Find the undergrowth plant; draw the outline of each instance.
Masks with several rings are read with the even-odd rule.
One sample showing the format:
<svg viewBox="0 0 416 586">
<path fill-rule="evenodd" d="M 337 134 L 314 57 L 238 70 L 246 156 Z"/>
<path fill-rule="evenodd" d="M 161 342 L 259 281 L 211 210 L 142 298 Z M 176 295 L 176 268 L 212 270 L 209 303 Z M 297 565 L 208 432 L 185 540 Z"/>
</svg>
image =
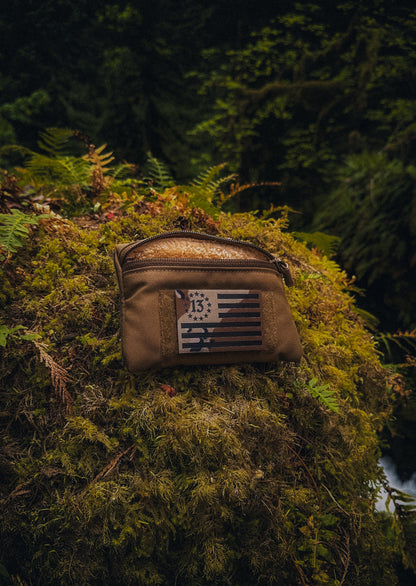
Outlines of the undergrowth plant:
<svg viewBox="0 0 416 586">
<path fill-rule="evenodd" d="M 26 214 L 19 209 L 13 208 L 9 214 L 0 214 L 0 260 L 4 260 L 9 255 L 15 252 L 24 245 L 26 239 L 28 239 L 30 235 L 30 226 L 37 226 L 41 219 L 48 217 L 48 214 L 32 215 Z"/>
<path fill-rule="evenodd" d="M 91 211 L 96 204 L 100 204 L 100 197 L 104 195 L 104 199 L 111 199 L 112 194 L 124 194 L 132 199 L 132 191 L 141 182 L 133 178 L 133 166 L 124 163 L 114 164 L 115 159 L 112 152 L 107 150 L 107 145 L 95 146 L 88 137 L 79 132 L 61 128 L 49 128 L 40 134 L 38 143 L 39 153 L 17 145 L 2 148 L 7 151 L 17 151 L 23 158 L 23 167 L 17 169 L 21 184 L 30 185 L 41 195 L 46 203 L 53 201 L 61 207 L 66 214 L 73 215 Z"/>
<path fill-rule="evenodd" d="M 318 385 L 318 379 L 315 377 L 308 382 L 307 388 L 313 397 L 317 399 L 326 407 L 335 413 L 339 413 L 340 409 L 338 402 L 334 396 L 334 392 L 329 389 L 329 384 Z"/>
<path fill-rule="evenodd" d="M 138 177 L 134 166 L 124 163 L 115 163 L 115 157 L 105 144 L 97 148 L 88 137 L 79 132 L 60 128 L 50 128 L 40 134 L 38 143 L 39 153 L 17 145 L 3 147 L 3 150 L 16 151 L 23 157 L 23 167 L 15 170 L 21 186 L 31 186 L 31 194 L 42 194 L 44 203 L 54 202 L 65 214 L 70 216 L 123 208 L 134 202 L 153 203 L 157 201 L 163 206 L 181 205 L 200 209 L 216 217 L 224 203 L 236 195 L 242 187 L 238 185 L 230 185 L 235 176 L 234 174 L 223 175 L 225 164 L 212 166 L 204 170 L 188 184 L 183 186 L 177 186 L 166 164 L 149 153 L 143 172 L 143 177 Z M 83 146 L 87 152 L 83 154 L 73 154 Z"/>
</svg>

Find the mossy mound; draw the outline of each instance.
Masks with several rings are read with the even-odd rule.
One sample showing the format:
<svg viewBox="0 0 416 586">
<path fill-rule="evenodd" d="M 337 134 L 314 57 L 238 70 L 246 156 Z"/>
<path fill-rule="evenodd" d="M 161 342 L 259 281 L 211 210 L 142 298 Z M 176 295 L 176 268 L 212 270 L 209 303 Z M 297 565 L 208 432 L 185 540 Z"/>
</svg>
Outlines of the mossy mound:
<svg viewBox="0 0 416 586">
<path fill-rule="evenodd" d="M 382 367 L 372 341 L 354 310 L 346 276 L 331 261 L 306 249 L 285 232 L 285 220 L 259 219 L 252 214 L 220 215 L 215 221 L 201 210 L 149 205 L 131 209 L 95 225 L 56 218 L 44 219 L 26 246 L 2 265 L 0 286 L 1 320 L 10 330 L 0 363 L 1 397 L 1 560 L 3 574 L 16 583 L 38 584 L 145 585 L 272 584 L 395 585 L 391 550 L 376 511 L 379 448 L 377 434 L 389 413 L 389 372 Z M 111 255 L 114 245 L 185 226 L 189 228 L 253 242 L 289 261 L 296 285 L 286 291 L 305 350 L 301 365 L 274 364 L 168 369 L 132 375 L 123 366 L 120 355 L 118 293 Z"/>
</svg>

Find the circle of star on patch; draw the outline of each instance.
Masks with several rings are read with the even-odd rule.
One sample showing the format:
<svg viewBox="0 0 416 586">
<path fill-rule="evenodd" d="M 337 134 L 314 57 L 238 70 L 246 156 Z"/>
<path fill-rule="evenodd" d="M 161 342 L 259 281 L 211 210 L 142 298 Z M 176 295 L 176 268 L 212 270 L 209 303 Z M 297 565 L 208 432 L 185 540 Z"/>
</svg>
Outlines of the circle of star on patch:
<svg viewBox="0 0 416 586">
<path fill-rule="evenodd" d="M 193 319 L 195 321 L 202 321 L 207 318 L 209 313 L 211 313 L 211 309 L 209 308 L 213 305 L 209 302 L 209 297 L 202 292 L 197 290 L 190 293 L 187 298 L 186 309 L 187 315 L 189 319 Z M 203 313 L 203 316 L 199 316 L 197 315 Z"/>
</svg>

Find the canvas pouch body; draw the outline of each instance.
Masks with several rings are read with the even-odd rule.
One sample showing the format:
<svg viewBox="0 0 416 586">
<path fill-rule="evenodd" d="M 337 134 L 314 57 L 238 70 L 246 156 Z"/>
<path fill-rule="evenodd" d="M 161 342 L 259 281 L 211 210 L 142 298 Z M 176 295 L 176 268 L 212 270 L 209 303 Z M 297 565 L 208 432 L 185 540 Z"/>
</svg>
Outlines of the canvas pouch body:
<svg viewBox="0 0 416 586">
<path fill-rule="evenodd" d="M 167 233 L 133 243 L 116 245 L 114 260 L 121 296 L 121 335 L 123 356 L 128 370 L 135 372 L 154 367 L 166 367 L 178 365 L 200 365 L 252 362 L 285 361 L 298 362 L 302 355 L 301 345 L 285 294 L 284 277 L 289 284 L 290 274 L 286 264 L 261 248 L 252 244 L 200 233 L 183 231 Z"/>
</svg>

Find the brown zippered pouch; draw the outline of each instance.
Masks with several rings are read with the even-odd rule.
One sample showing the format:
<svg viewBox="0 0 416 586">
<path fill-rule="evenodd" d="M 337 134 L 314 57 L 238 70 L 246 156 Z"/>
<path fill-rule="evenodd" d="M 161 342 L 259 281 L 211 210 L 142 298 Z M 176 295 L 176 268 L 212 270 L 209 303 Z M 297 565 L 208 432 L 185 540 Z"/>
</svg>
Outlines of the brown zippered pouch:
<svg viewBox="0 0 416 586">
<path fill-rule="evenodd" d="M 249 243 L 195 232 L 168 232 L 142 241 L 117 245 L 114 260 L 121 296 L 121 332 L 123 356 L 129 371 L 136 372 L 153 367 L 165 367 L 178 365 L 219 364 L 247 362 L 288 361 L 298 362 L 302 355 L 301 345 L 285 294 L 284 280 L 289 287 L 292 283 L 288 265 L 261 248 Z"/>
</svg>

